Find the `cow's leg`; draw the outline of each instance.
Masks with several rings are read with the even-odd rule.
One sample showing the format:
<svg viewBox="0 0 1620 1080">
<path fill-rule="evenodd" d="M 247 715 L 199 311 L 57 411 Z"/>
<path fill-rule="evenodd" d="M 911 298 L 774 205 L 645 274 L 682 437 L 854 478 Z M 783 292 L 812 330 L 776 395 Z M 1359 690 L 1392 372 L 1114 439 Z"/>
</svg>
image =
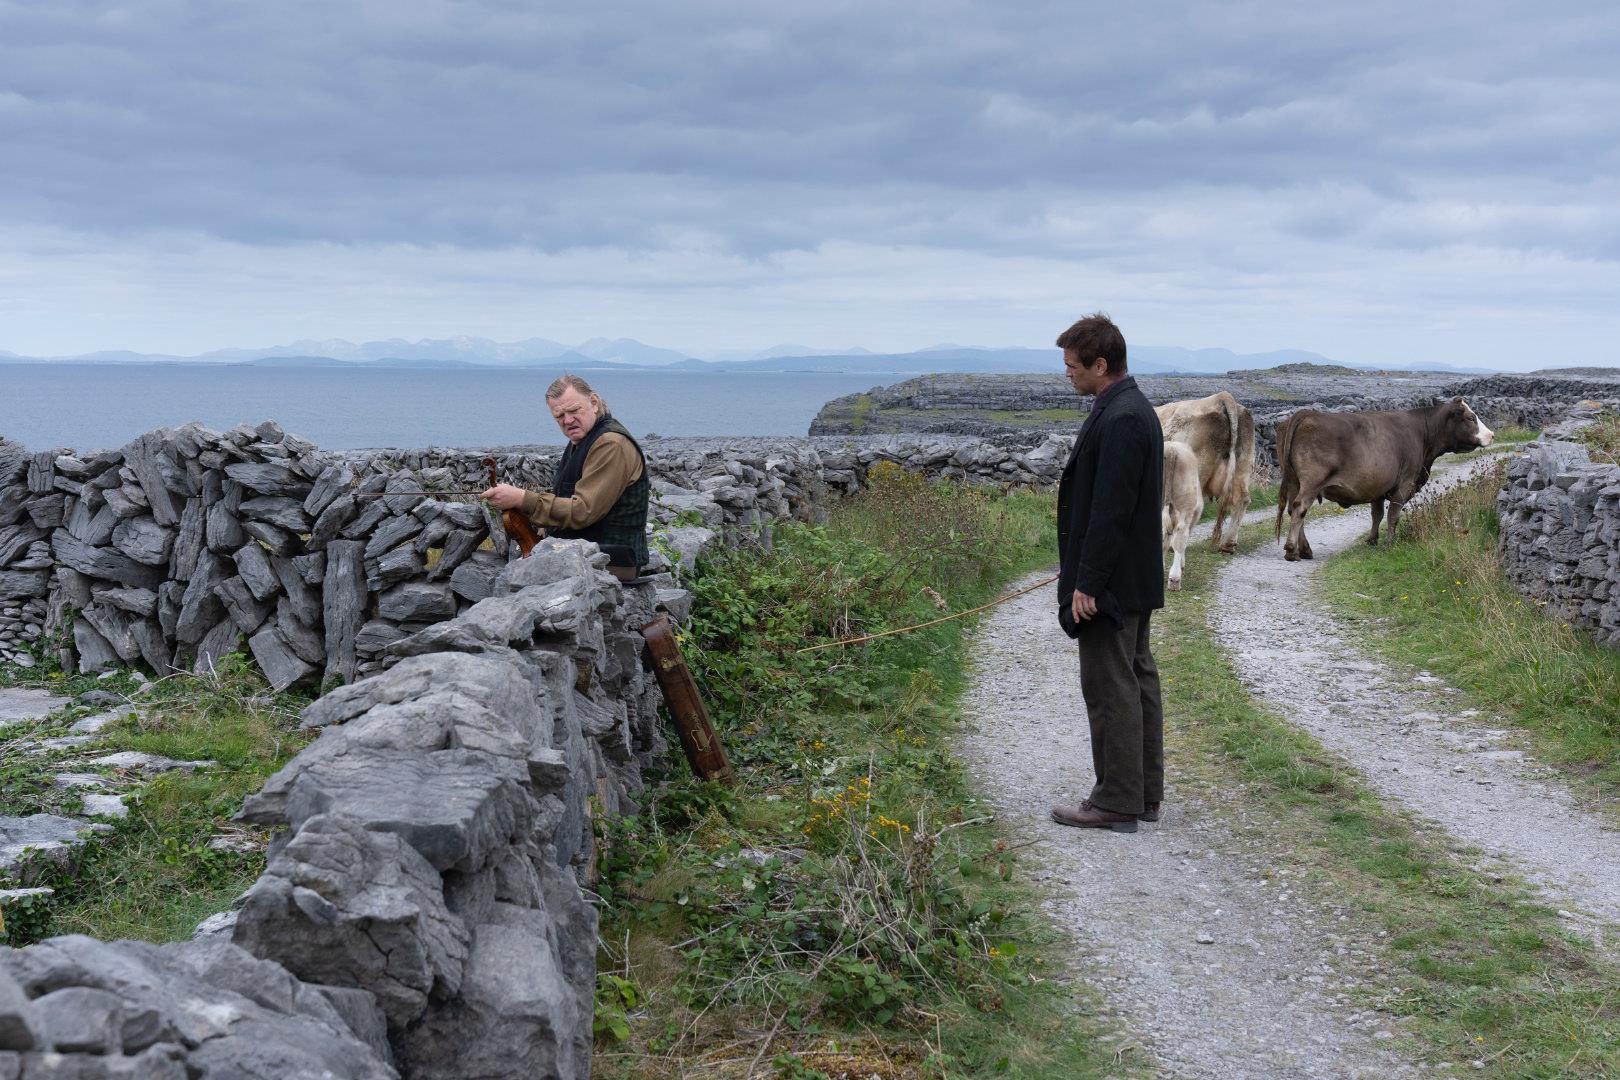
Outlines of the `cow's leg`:
<svg viewBox="0 0 1620 1080">
<path fill-rule="evenodd" d="M 1393 545 L 1396 539 L 1397 527 L 1401 510 L 1404 504 L 1391 499 L 1389 503 L 1388 528 L 1388 544 Z"/>
<path fill-rule="evenodd" d="M 1371 512 L 1372 526 L 1371 533 L 1367 542 L 1371 546 L 1377 546 L 1380 524 L 1384 516 L 1385 502 L 1384 498 L 1375 498 L 1371 504 Z M 1393 529 L 1394 518 L 1392 513 L 1391 522 L 1391 528 Z"/>
<path fill-rule="evenodd" d="M 1170 589 L 1180 592 L 1186 548 L 1189 536 L 1190 522 L 1184 517 L 1178 514 L 1171 534 L 1170 541 L 1174 554 L 1168 581 Z"/>
<path fill-rule="evenodd" d="M 1249 499 L 1249 478 L 1240 470 L 1239 474 L 1231 478 L 1226 489 L 1226 495 L 1221 504 L 1221 516 L 1231 516 L 1230 534 L 1222 545 L 1221 551 L 1235 554 L 1243 517 L 1247 511 Z M 1220 532 L 1220 524 L 1218 519 L 1216 533 Z"/>
<path fill-rule="evenodd" d="M 1308 545 L 1305 540 L 1304 527 L 1304 520 L 1312 501 L 1300 493 L 1291 503 L 1289 507 L 1290 524 L 1287 542 L 1285 544 L 1285 560 L 1296 561 L 1302 557 L 1309 558 Z"/>
<path fill-rule="evenodd" d="M 1223 526 L 1228 514 L 1228 504 L 1225 498 L 1221 497 L 1216 500 L 1216 516 L 1210 538 L 1210 544 L 1213 549 L 1230 553 L 1230 549 L 1224 546 L 1222 536 Z"/>
</svg>

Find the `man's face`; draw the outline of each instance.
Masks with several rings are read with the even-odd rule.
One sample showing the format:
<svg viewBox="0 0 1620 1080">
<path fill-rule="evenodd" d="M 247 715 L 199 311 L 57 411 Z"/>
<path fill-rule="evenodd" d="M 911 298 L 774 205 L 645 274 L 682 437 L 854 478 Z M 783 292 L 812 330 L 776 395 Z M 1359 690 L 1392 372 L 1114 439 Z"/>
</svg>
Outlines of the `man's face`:
<svg viewBox="0 0 1620 1080">
<path fill-rule="evenodd" d="M 1103 358 L 1093 358 L 1089 367 L 1083 364 L 1079 355 L 1074 349 L 1064 351 L 1064 363 L 1066 375 L 1077 393 L 1082 396 L 1093 396 L 1107 385 L 1107 361 Z"/>
<path fill-rule="evenodd" d="M 567 439 L 572 443 L 578 443 L 594 426 L 598 418 L 598 410 L 590 397 L 582 394 L 573 387 L 566 387 L 560 396 L 547 400 L 552 414 Z"/>
</svg>

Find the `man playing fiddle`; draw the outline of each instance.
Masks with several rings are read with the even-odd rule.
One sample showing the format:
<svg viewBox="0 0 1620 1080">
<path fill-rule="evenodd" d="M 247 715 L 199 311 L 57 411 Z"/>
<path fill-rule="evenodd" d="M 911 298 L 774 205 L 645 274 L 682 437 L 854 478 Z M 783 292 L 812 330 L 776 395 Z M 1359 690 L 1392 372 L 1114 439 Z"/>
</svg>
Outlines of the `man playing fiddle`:
<svg viewBox="0 0 1620 1080">
<path fill-rule="evenodd" d="M 553 538 L 594 540 L 610 558 L 610 570 L 622 578 L 632 578 L 648 560 L 646 533 L 650 484 L 642 451 L 627 429 L 612 417 L 605 403 L 579 375 L 565 375 L 554 381 L 546 391 L 546 401 L 568 444 L 559 462 L 550 491 L 528 491 L 509 484 L 496 484 L 482 493 L 483 498 L 502 511 L 519 509 L 532 523 Z"/>
</svg>

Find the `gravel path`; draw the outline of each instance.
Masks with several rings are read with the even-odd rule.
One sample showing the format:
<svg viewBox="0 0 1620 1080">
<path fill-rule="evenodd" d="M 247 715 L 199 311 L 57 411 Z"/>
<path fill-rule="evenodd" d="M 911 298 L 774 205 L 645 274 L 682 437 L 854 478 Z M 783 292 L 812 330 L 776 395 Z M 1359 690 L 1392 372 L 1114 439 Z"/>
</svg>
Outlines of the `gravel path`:
<svg viewBox="0 0 1620 1080">
<path fill-rule="evenodd" d="M 1534 881 L 1577 927 L 1602 943 L 1606 924 L 1620 924 L 1620 832 L 1580 806 L 1551 771 L 1530 758 L 1521 739 L 1473 710 L 1459 708 L 1458 691 L 1429 673 L 1395 668 L 1361 650 L 1345 620 L 1331 612 L 1312 584 L 1320 560 L 1361 540 L 1371 522 L 1364 507 L 1338 518 L 1307 519 L 1307 532 L 1318 559 L 1288 564 L 1271 544 L 1236 559 L 1218 575 L 1211 612 L 1212 626 L 1250 692 L 1356 767 L 1388 802 L 1406 807 Z M 1429 497 L 1487 463 L 1477 462 L 1436 475 L 1422 494 Z"/>
<path fill-rule="evenodd" d="M 1358 1003 L 1353 972 L 1370 964 L 1374 957 L 1341 932 L 1343 913 L 1297 894 L 1262 821 L 1226 806 L 1221 813 L 1171 775 L 1162 822 L 1132 835 L 1070 829 L 1049 822 L 1052 803 L 1076 800 L 1089 789 L 1091 763 L 1074 646 L 1058 629 L 1049 588 L 995 608 L 976 636 L 977 672 L 964 706 L 971 728 L 956 744 L 1014 841 L 1029 845 L 1019 861 L 1043 892 L 1047 914 L 1089 960 L 1085 978 L 1105 992 L 1125 1031 L 1142 1043 L 1166 1075 L 1203 1078 L 1404 1077 L 1418 1072 L 1389 1048 L 1399 1029 L 1391 1019 Z"/>
</svg>

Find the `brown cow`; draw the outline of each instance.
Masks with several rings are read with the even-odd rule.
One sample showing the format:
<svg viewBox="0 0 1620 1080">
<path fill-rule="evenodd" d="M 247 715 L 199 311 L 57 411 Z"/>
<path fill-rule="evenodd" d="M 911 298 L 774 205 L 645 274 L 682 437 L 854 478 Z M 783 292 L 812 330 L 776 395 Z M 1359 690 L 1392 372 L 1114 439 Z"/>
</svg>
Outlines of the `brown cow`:
<svg viewBox="0 0 1620 1080">
<path fill-rule="evenodd" d="M 1343 507 L 1371 503 L 1372 529 L 1368 544 L 1376 544 L 1386 501 L 1389 505 L 1389 535 L 1393 543 L 1401 507 L 1427 482 L 1433 462 L 1444 453 L 1466 451 L 1490 445 L 1495 436 L 1460 396 L 1442 404 L 1406 411 L 1330 413 L 1309 409 L 1297 411 L 1277 430 L 1277 446 L 1281 477 L 1276 520 L 1277 536 L 1281 537 L 1284 512 L 1291 517 L 1284 557 L 1290 561 L 1313 558 L 1304 530 L 1304 519 L 1313 503 L 1325 498 Z"/>
<path fill-rule="evenodd" d="M 1248 503 L 1250 479 L 1255 457 L 1255 432 L 1252 414 L 1226 391 L 1203 398 L 1169 403 L 1156 408 L 1165 439 L 1189 445 L 1198 459 L 1200 485 L 1204 497 L 1217 500 L 1217 515 L 1211 538 L 1212 546 L 1227 553 L 1235 552 L 1238 531 Z M 1223 524 L 1230 515 L 1232 525 L 1223 541 Z"/>
</svg>

